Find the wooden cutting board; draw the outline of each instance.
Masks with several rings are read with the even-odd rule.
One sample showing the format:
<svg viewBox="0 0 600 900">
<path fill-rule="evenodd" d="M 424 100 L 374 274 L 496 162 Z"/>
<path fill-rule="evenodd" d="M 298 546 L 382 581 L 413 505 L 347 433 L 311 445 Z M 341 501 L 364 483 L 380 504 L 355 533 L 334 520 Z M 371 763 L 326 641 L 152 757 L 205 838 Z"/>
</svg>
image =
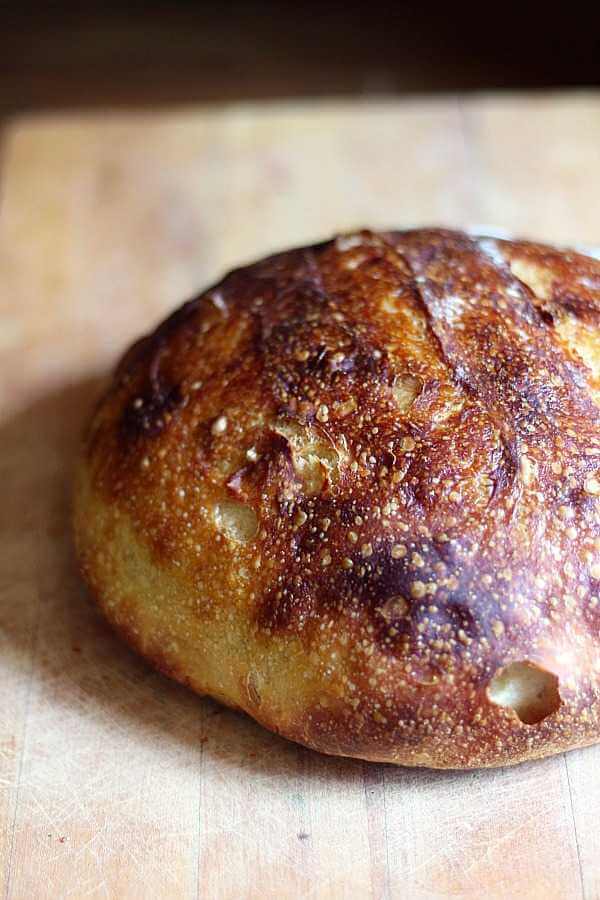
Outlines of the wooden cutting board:
<svg viewBox="0 0 600 900">
<path fill-rule="evenodd" d="M 181 110 L 159 115 L 56 116 L 18 121 L 4 132 L 0 193 L 0 887 L 8 898 L 404 898 L 600 898 L 600 747 L 510 769 L 465 773 L 416 771 L 323 757 L 274 737 L 246 718 L 222 709 L 155 674 L 115 639 L 89 602 L 75 571 L 69 537 L 69 478 L 78 435 L 102 375 L 132 338 L 227 268 L 285 246 L 361 225 L 492 225 L 554 241 L 600 243 L 600 94 L 568 95 L 421 102 L 327 103 Z"/>
</svg>

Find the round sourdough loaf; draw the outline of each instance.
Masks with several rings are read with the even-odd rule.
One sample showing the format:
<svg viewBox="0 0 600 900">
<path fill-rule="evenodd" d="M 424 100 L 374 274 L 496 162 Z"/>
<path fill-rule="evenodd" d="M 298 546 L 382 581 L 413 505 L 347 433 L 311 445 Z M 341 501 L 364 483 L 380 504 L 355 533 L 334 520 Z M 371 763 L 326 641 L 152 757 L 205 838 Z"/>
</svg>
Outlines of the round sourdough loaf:
<svg viewBox="0 0 600 900">
<path fill-rule="evenodd" d="M 344 235 L 323 244 L 284 252 L 230 273 L 133 346 L 121 361 L 87 431 L 75 488 L 75 534 L 82 570 L 105 615 L 123 637 L 162 672 L 249 715 L 286 737 L 327 753 L 412 765 L 459 768 L 509 764 L 600 740 L 600 262 L 588 256 L 545 246 L 433 229 Z"/>
</svg>

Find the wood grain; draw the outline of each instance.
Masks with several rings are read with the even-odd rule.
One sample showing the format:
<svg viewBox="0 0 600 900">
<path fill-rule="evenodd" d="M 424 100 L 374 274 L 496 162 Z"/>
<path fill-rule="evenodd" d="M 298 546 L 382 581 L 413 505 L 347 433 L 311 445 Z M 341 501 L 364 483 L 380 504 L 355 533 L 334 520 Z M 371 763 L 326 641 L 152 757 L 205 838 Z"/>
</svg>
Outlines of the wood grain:
<svg viewBox="0 0 600 900">
<path fill-rule="evenodd" d="M 600 898 L 600 788 L 598 747 L 514 769 L 460 774 L 405 770 L 322 757 L 274 737 L 247 719 L 194 696 L 149 670 L 113 637 L 88 602 L 75 570 L 69 539 L 69 476 L 80 428 L 105 371 L 128 342 L 222 270 L 269 251 L 359 225 L 488 224 L 558 242 L 600 243 L 600 97 L 585 94 L 384 104 L 308 104 L 184 110 L 158 115 L 52 117 L 15 122 L 4 138 L 0 218 L 0 666 L 0 887 L 8 898 L 481 898 Z"/>
</svg>

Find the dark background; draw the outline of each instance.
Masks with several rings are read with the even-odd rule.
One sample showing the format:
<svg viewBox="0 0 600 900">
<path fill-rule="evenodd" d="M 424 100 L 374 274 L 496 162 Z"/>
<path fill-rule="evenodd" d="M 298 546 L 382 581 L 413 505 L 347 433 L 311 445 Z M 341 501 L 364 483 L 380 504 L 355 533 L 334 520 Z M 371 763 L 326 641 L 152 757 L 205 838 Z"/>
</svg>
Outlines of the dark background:
<svg viewBox="0 0 600 900">
<path fill-rule="evenodd" d="M 525 3 L 509 7 L 489 0 L 479 6 L 397 2 L 331 3 L 239 2 L 223 3 L 180 2 L 112 3 L 4 3 L 0 2 L 0 115 L 33 110 L 118 106 L 143 106 L 194 102 L 335 95 L 396 94 L 600 85 L 600 14 L 577 4 L 539 7 Z"/>
</svg>

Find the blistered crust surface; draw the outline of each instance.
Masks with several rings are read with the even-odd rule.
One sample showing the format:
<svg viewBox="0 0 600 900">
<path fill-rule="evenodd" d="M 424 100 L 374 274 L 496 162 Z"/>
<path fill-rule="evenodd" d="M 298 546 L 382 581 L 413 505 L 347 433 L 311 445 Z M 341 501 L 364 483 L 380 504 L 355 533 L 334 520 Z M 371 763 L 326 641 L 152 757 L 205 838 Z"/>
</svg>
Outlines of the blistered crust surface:
<svg viewBox="0 0 600 900">
<path fill-rule="evenodd" d="M 76 528 L 83 567 L 110 619 L 147 655 L 170 674 L 246 710 L 273 729 L 324 751 L 413 764 L 469 766 L 514 762 L 598 739 L 600 553 L 600 353 L 599 349 L 600 263 L 588 257 L 529 243 L 477 238 L 446 230 L 349 234 L 314 247 L 290 251 L 230 274 L 218 285 L 189 303 L 126 354 L 89 427 L 78 493 Z M 530 708 L 511 698 L 524 676 L 535 670 Z"/>
</svg>

